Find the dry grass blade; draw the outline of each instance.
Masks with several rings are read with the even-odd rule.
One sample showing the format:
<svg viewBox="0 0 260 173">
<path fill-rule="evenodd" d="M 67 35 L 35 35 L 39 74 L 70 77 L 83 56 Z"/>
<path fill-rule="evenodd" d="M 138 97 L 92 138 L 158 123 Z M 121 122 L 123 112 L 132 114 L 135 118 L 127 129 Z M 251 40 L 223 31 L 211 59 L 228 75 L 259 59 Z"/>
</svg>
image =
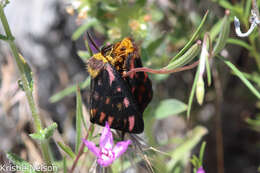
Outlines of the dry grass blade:
<svg viewBox="0 0 260 173">
<path fill-rule="evenodd" d="M 129 134 L 129 136 L 132 142 L 132 146 L 133 145 L 135 150 L 137 153 L 137 154 L 141 155 L 142 159 L 145 161 L 145 165 L 148 171 L 148 172 L 153 173 L 154 173 L 151 163 L 144 151 L 144 148 L 148 146 L 149 145 L 145 143 L 143 139 L 142 139 L 138 136 L 134 134 Z"/>
</svg>

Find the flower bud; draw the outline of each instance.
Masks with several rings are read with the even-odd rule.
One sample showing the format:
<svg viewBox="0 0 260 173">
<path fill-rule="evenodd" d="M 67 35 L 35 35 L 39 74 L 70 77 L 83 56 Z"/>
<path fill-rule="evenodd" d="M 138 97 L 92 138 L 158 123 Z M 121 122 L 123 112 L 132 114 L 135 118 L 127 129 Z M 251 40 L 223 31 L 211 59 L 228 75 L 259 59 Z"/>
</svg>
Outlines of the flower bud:
<svg viewBox="0 0 260 173">
<path fill-rule="evenodd" d="M 204 81 L 202 76 L 199 76 L 196 87 L 196 94 L 197 102 L 201 105 L 202 105 L 204 98 L 205 89 L 204 86 Z"/>
</svg>

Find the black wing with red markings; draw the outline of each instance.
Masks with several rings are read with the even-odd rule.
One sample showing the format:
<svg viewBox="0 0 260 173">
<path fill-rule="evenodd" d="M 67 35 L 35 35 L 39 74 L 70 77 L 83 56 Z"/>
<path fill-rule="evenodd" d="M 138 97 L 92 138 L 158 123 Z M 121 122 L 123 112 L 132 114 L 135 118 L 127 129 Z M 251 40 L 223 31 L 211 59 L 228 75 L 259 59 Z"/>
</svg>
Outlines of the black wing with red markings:
<svg viewBox="0 0 260 173">
<path fill-rule="evenodd" d="M 152 99 L 153 95 L 152 85 L 151 81 L 148 76 L 147 73 L 143 72 L 132 73 L 129 77 L 126 77 L 126 81 L 127 80 L 131 90 L 131 92 L 133 95 L 138 105 L 140 112 L 143 113 L 145 109 Z M 143 67 L 139 54 L 136 52 L 134 52 L 129 54 L 127 59 L 126 62 L 127 71 L 129 71 L 134 68 Z"/>
<path fill-rule="evenodd" d="M 98 124 L 104 126 L 107 120 L 110 125 L 110 127 L 116 129 L 121 130 L 125 132 L 135 133 L 139 133 L 143 132 L 144 126 L 143 118 L 135 99 L 131 92 L 131 90 L 127 83 L 115 69 L 110 63 L 106 63 L 103 68 L 98 75 L 94 78 L 92 78 L 91 85 L 90 108 L 91 115 L 90 122 Z"/>
</svg>

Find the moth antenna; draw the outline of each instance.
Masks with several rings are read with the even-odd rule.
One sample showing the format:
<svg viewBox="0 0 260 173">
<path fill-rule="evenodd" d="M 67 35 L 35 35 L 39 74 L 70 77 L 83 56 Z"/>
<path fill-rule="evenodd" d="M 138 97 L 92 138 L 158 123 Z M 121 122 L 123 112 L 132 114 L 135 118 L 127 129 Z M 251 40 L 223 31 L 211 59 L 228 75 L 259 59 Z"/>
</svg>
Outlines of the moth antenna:
<svg viewBox="0 0 260 173">
<path fill-rule="evenodd" d="M 87 31 L 87 35 L 88 39 L 98 52 L 100 52 L 100 50 L 98 46 L 97 45 L 89 32 L 90 31 Z"/>
</svg>

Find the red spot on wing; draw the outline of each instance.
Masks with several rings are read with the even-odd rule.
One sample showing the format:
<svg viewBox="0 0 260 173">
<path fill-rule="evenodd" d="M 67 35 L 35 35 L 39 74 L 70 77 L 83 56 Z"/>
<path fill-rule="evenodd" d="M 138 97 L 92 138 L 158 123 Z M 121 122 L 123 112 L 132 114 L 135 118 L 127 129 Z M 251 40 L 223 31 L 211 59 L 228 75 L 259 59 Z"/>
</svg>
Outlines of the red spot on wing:
<svg viewBox="0 0 260 173">
<path fill-rule="evenodd" d="M 109 82 L 111 86 L 112 84 L 112 83 L 115 79 L 115 77 L 113 73 L 113 71 L 111 67 L 111 66 L 108 65 L 107 67 L 107 71 L 109 76 Z"/>
<path fill-rule="evenodd" d="M 110 99 L 111 98 L 107 97 L 105 103 L 108 104 L 110 103 Z"/>
<path fill-rule="evenodd" d="M 147 73 L 144 73 L 144 82 L 146 82 L 148 77 Z"/>
<path fill-rule="evenodd" d="M 123 101 L 124 102 L 124 106 L 127 108 L 128 107 L 130 103 L 127 97 L 125 97 Z"/>
<path fill-rule="evenodd" d="M 136 88 L 137 87 L 133 87 L 131 90 L 132 93 L 134 93 L 134 92 Z"/>
<path fill-rule="evenodd" d="M 103 112 L 100 113 L 99 122 L 102 123 L 106 116 L 107 115 Z"/>
<path fill-rule="evenodd" d="M 117 89 L 118 92 L 121 92 L 121 88 L 119 86 Z"/>
<path fill-rule="evenodd" d="M 114 119 L 114 117 L 110 116 L 108 116 L 108 120 L 109 126 L 111 126 Z"/>
<path fill-rule="evenodd" d="M 129 131 L 131 132 L 133 130 L 135 123 L 135 117 L 134 116 L 130 116 L 129 118 L 128 116 L 129 126 Z"/>
</svg>

